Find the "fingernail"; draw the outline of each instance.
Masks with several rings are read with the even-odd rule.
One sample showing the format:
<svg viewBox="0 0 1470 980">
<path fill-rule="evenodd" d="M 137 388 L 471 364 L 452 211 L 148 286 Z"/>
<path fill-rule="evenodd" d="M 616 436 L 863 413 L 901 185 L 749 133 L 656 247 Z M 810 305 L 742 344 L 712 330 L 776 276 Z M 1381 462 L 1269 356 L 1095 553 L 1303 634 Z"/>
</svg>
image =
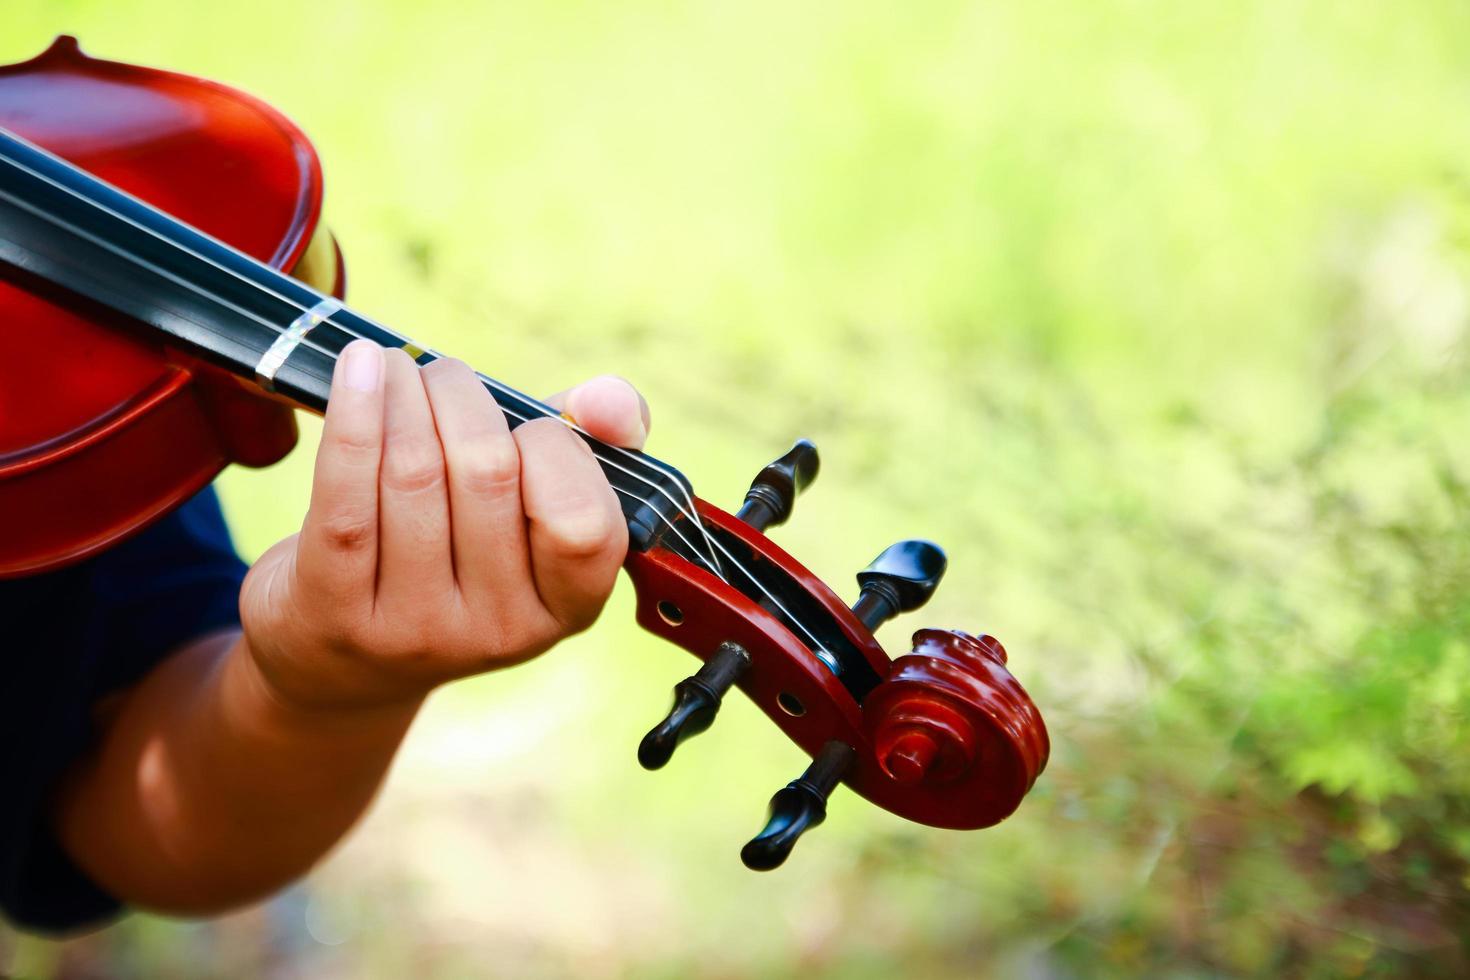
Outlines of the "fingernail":
<svg viewBox="0 0 1470 980">
<path fill-rule="evenodd" d="M 343 353 L 342 381 L 345 388 L 361 391 L 374 391 L 378 386 L 382 371 L 383 357 L 382 351 L 377 345 L 370 342 L 350 344 Z"/>
<path fill-rule="evenodd" d="M 642 410 L 642 399 L 632 384 L 624 379 L 616 379 L 624 386 L 632 400 L 632 408 L 635 421 L 634 439 L 628 444 L 641 448 L 648 439 L 648 431 Z"/>
</svg>

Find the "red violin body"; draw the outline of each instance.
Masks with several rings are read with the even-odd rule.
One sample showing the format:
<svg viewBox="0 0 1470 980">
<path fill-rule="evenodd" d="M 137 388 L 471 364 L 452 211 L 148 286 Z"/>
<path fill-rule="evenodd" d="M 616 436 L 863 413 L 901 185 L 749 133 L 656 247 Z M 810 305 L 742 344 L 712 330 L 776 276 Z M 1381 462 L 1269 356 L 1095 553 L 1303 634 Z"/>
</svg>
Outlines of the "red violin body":
<svg viewBox="0 0 1470 980">
<path fill-rule="evenodd" d="M 0 360 L 0 511 L 26 519 L 9 521 L 0 543 L 0 577 L 30 574 L 80 559 L 141 528 L 205 486 L 229 463 L 263 466 L 282 458 L 296 443 L 294 410 L 238 379 L 131 329 L 103 311 L 88 308 L 0 279 L 0 332 L 7 353 Z M 316 234 L 322 199 L 322 174 L 315 152 L 303 134 L 276 110 L 237 91 L 182 75 L 91 59 L 66 37 L 32 61 L 0 68 L 0 125 L 280 269 L 298 269 Z M 342 291 L 341 265 L 334 257 L 325 266 L 328 290 Z"/>
<path fill-rule="evenodd" d="M 320 164 L 306 137 L 276 110 L 238 91 L 187 76 L 91 59 L 64 37 L 34 60 L 0 69 L 0 362 L 0 508 L 8 518 L 0 543 L 0 579 L 35 574 L 81 559 L 140 529 L 201 489 L 228 463 L 267 466 L 294 447 L 296 409 L 324 410 L 333 353 L 355 335 L 405 349 L 423 364 L 438 356 L 343 306 L 342 257 L 319 223 L 323 190 Z M 907 542 L 888 551 L 859 578 L 864 593 L 853 607 L 762 533 L 788 516 L 797 491 L 816 473 L 815 447 L 801 443 L 759 476 L 737 516 L 697 498 L 673 468 L 643 455 L 597 444 L 592 447 L 624 503 L 634 541 L 625 565 L 638 593 L 638 623 L 706 662 L 676 689 L 675 708 L 639 749 L 645 767 L 661 767 L 681 740 L 709 725 L 725 691 L 736 685 L 815 761 L 772 800 L 769 825 L 742 854 L 753 869 L 779 865 L 801 832 L 824 818 L 826 796 L 840 781 L 887 810 L 925 824 L 958 829 L 986 827 L 1012 814 L 1046 764 L 1050 744 L 1039 712 L 1006 668 L 1006 652 L 992 637 L 921 629 L 909 654 L 892 660 L 872 635 L 878 623 L 925 602 L 944 569 L 943 552 L 927 542 Z M 485 377 L 512 425 L 549 409 Z M 123 271 L 91 269 L 99 263 L 126 267 L 139 288 L 118 289 Z M 279 376 L 262 372 L 284 338 Z"/>
</svg>

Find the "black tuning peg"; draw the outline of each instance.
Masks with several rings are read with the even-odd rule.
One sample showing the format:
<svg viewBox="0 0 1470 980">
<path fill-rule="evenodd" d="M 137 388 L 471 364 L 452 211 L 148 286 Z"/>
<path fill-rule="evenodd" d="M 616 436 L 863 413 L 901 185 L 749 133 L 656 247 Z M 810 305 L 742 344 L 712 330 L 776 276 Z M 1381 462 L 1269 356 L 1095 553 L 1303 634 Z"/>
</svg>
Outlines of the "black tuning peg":
<svg viewBox="0 0 1470 980">
<path fill-rule="evenodd" d="M 947 558 L 939 545 L 923 540 L 909 540 L 894 544 L 881 553 L 857 578 L 861 590 L 860 595 L 852 610 L 870 631 L 897 615 L 915 610 L 924 605 L 934 593 L 947 567 Z"/>
<path fill-rule="evenodd" d="M 775 794 L 770 802 L 767 822 L 763 830 L 741 849 L 741 858 L 746 867 L 759 871 L 773 870 L 784 863 L 802 833 L 824 822 L 828 798 L 855 757 L 854 749 L 841 741 L 833 740 L 825 743 L 803 775 Z"/>
<path fill-rule="evenodd" d="M 801 439 L 785 454 L 762 469 L 757 475 L 745 497 L 745 501 L 736 516 L 759 531 L 784 523 L 790 517 L 796 497 L 817 477 L 820 466 L 819 456 L 815 445 L 809 440 Z"/>
<path fill-rule="evenodd" d="M 674 689 L 674 703 L 666 718 L 643 737 L 638 749 L 638 760 L 645 769 L 656 770 L 667 764 L 678 745 L 686 739 L 708 729 L 716 716 L 723 696 L 750 665 L 750 655 L 742 647 L 728 642 L 723 644 L 694 675 L 678 683 Z"/>
</svg>

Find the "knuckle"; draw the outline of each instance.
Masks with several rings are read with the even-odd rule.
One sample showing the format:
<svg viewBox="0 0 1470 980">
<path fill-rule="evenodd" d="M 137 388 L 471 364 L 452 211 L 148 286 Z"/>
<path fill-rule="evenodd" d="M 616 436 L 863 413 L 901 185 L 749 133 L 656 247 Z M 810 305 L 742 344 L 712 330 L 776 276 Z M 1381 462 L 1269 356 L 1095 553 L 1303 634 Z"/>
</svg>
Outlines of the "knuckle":
<svg viewBox="0 0 1470 980">
<path fill-rule="evenodd" d="M 512 615 L 493 617 L 481 632 L 480 659 L 481 664 L 498 666 L 522 662 L 543 653 L 569 634 L 569 630 L 555 613 L 539 604 Z"/>
<path fill-rule="evenodd" d="M 466 446 L 451 459 L 450 468 L 455 480 L 473 495 L 499 495 L 519 486 L 520 474 L 520 461 L 513 442 L 509 439 L 485 438 Z"/>
<path fill-rule="evenodd" d="M 440 664 L 441 654 L 438 648 L 421 643 L 404 642 L 394 647 L 387 657 L 396 667 L 414 672 L 430 671 Z"/>
<path fill-rule="evenodd" d="M 332 430 L 323 437 L 337 453 L 349 463 L 362 463 L 376 458 L 381 449 L 381 439 L 377 433 L 369 430 L 353 428 Z"/>
<path fill-rule="evenodd" d="M 442 486 L 445 479 L 445 468 L 443 458 L 439 453 L 419 450 L 410 451 L 404 450 L 389 455 L 383 465 L 382 480 L 385 487 L 393 491 L 411 495 L 426 492 Z"/>
<path fill-rule="evenodd" d="M 324 519 L 320 525 L 320 538 L 327 547 L 339 552 L 357 552 L 363 550 L 372 543 L 376 530 L 376 515 L 369 517 L 347 514 L 335 514 Z"/>
<path fill-rule="evenodd" d="M 560 625 L 541 601 L 528 577 L 521 588 L 462 593 L 460 603 L 464 656 L 484 669 L 523 661 L 548 649 L 561 635 Z"/>
<path fill-rule="evenodd" d="M 370 618 L 356 608 L 328 610 L 316 618 L 315 629 L 325 646 L 339 656 L 355 659 L 364 658 L 372 646 L 376 635 L 371 627 Z"/>
<path fill-rule="evenodd" d="M 584 596 L 574 602 L 568 603 L 556 612 L 556 618 L 561 628 L 558 638 L 569 636 L 585 631 L 593 625 L 599 617 L 608 597 L 611 587 L 611 580 L 607 588 L 599 590 L 596 594 Z"/>
<path fill-rule="evenodd" d="M 483 668 L 487 668 L 523 659 L 537 652 L 538 638 L 526 624 L 516 619 L 509 619 L 498 616 L 489 616 L 477 622 L 469 639 L 466 658 Z"/>
<path fill-rule="evenodd" d="M 517 642 L 511 648 L 518 658 L 527 658 L 538 655 L 551 648 L 563 635 L 563 630 L 559 622 L 552 616 L 546 614 L 543 619 L 534 624 L 528 624 L 517 633 Z"/>
<path fill-rule="evenodd" d="M 621 534 L 626 534 L 626 529 L 610 509 L 604 506 L 584 506 L 566 508 L 544 520 L 543 526 L 548 546 L 557 558 L 572 560 L 583 560 L 599 557 L 613 550 L 617 545 Z"/>
<path fill-rule="evenodd" d="M 357 650 L 381 662 L 405 665 L 421 661 L 429 655 L 430 646 L 424 639 L 433 635 L 436 628 L 419 617 L 387 612 L 379 607 L 376 616 L 364 619 L 349 627 L 347 638 Z"/>
</svg>

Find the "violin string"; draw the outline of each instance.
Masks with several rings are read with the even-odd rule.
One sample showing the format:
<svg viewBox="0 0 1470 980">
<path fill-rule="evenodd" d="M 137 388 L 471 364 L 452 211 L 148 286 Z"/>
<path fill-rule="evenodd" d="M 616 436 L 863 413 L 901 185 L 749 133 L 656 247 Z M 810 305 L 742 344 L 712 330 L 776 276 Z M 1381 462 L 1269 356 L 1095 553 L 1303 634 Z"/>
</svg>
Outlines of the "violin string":
<svg viewBox="0 0 1470 980">
<path fill-rule="evenodd" d="M 64 220 L 55 218 L 0 188 L 0 197 L 72 232 L 194 292 L 204 298 L 256 322 L 276 333 L 284 332 L 269 320 L 226 299 L 158 267 L 140 256 L 119 248 Z M 724 581 L 721 571 L 690 542 L 677 525 L 655 512 L 658 517 L 701 562 Z M 337 353 L 311 340 L 309 336 L 302 338 L 299 345 L 317 351 L 331 361 L 336 361 Z M 330 387 L 331 377 L 309 369 L 304 364 L 295 364 L 292 368 Z M 523 414 L 503 405 L 496 405 L 499 410 L 521 422 L 531 421 L 532 416 Z M 648 504 L 648 500 L 626 489 L 613 486 L 614 490 L 639 503 Z M 210 333 L 225 340 L 236 339 L 206 324 L 197 324 Z M 612 461 L 606 462 L 628 475 L 645 483 L 649 481 L 634 474 Z M 366 339 L 334 322 L 332 326 L 356 339 Z"/>
<path fill-rule="evenodd" d="M 706 539 L 731 565 L 742 573 L 770 603 L 804 634 L 819 659 L 824 659 L 825 647 L 813 631 L 755 576 L 747 566 L 741 561 L 715 537 L 706 533 Z M 679 530 L 678 526 L 666 519 L 661 519 L 668 527 L 706 566 L 716 576 L 729 585 L 729 581 L 717 565 L 711 565 L 708 560 L 697 552 L 689 541 Z M 335 361 L 337 354 L 312 342 L 309 336 L 303 339 L 302 343 L 321 353 L 330 360 Z M 327 324 L 358 339 L 366 339 L 332 321 L 324 320 L 323 325 Z M 318 374 L 301 365 L 298 369 L 318 380 L 330 384 L 330 378 Z M 647 503 L 643 498 L 614 486 L 613 489 L 623 493 L 632 499 Z M 514 415 L 524 422 L 528 419 L 501 406 L 502 411 Z"/>
<path fill-rule="evenodd" d="M 299 312 L 304 312 L 325 298 L 320 292 L 249 256 L 232 246 L 169 216 L 164 216 L 216 246 L 242 259 L 252 267 L 285 280 L 291 288 L 303 290 L 312 296 L 313 304 L 303 305 L 261 281 L 247 277 L 197 250 L 146 225 L 38 171 L 13 157 L 1 155 L 13 166 L 91 206 L 105 212 L 152 237 L 239 280 L 255 290 L 272 296 Z M 652 488 L 666 499 L 699 530 L 709 551 L 711 571 L 723 580 L 712 538 L 699 517 L 692 496 L 668 465 L 654 458 L 597 440 L 574 423 L 570 426 L 593 442 L 593 454 L 626 475 Z M 106 183 L 44 149 L 0 127 L 0 134 L 56 162 L 65 169 L 92 179 L 146 209 L 162 214 L 158 209 L 127 192 Z M 598 445 L 635 463 L 660 471 L 674 482 L 687 502 L 687 507 L 659 484 L 597 452 Z M 534 399 L 477 371 L 482 380 L 506 396 L 527 404 L 539 414 L 565 421 L 559 413 L 539 410 L 543 407 Z M 390 328 L 352 310 L 346 311 L 406 346 L 414 343 Z M 80 234 L 82 230 L 52 215 L 40 213 L 37 209 L 28 207 L 31 212 Z M 257 316 L 251 316 L 274 333 L 283 333 L 284 329 Z M 332 320 L 333 324 L 355 338 L 373 339 Z M 128 255 L 132 260 L 144 262 L 155 272 L 165 273 L 139 256 Z M 84 236 L 118 254 L 124 254 L 92 236 Z M 198 288 L 173 276 L 167 277 L 199 293 Z M 228 304 L 238 312 L 246 313 L 238 307 Z M 658 514 L 662 523 L 672 523 Z"/>
<path fill-rule="evenodd" d="M 541 417 L 554 418 L 564 423 L 590 441 L 595 456 L 626 475 L 646 484 L 660 494 L 678 509 L 681 514 L 690 520 L 702 536 L 713 562 L 706 562 L 712 572 L 728 583 L 719 566 L 713 539 L 699 517 L 691 494 L 676 477 L 672 468 L 653 457 L 635 453 L 625 448 L 598 440 L 573 420 L 494 378 L 476 370 L 475 375 L 485 384 L 509 398 L 520 401 Z M 620 453 L 632 461 L 659 471 L 674 482 L 688 503 L 688 509 L 666 489 L 645 476 L 634 472 L 605 456 L 597 453 L 598 446 Z M 350 313 L 406 346 L 419 346 L 410 339 L 382 324 L 351 309 L 344 309 L 330 314 L 321 321 L 357 339 L 372 339 L 332 318 L 342 312 Z M 421 349 L 437 358 L 445 356 L 433 349 L 421 347 Z M 292 302 L 264 285 L 259 286 L 286 302 Z M 672 523 L 658 514 L 662 522 L 672 527 Z"/>
<path fill-rule="evenodd" d="M 0 196 L 51 223 L 63 227 L 85 239 L 188 289 L 209 300 L 231 309 L 263 325 L 270 331 L 277 334 L 284 333 L 284 328 L 236 305 L 219 295 L 162 269 L 143 257 L 92 234 L 55 215 L 37 208 L 0 189 Z M 131 218 L 29 167 L 12 157 L 4 157 L 10 164 L 53 186 L 95 208 L 104 211 L 192 257 L 231 275 L 257 290 L 274 296 L 299 312 L 304 312 L 310 309 L 259 282 L 246 277 L 203 254 L 142 224 Z M 709 533 L 693 508 L 693 499 L 689 497 L 690 507 L 688 511 L 664 489 L 644 476 L 630 471 L 616 463 L 603 457 L 598 457 L 627 475 L 654 488 L 664 496 L 699 528 L 713 556 L 717 550 L 736 568 L 796 627 L 811 641 L 813 652 L 818 654 L 825 649 L 812 630 L 796 616 L 728 549 Z M 241 256 L 249 262 L 273 273 L 277 271 L 202 232 L 193 229 L 205 239 Z M 493 384 L 508 396 L 535 405 L 540 404 L 526 396 L 480 374 L 481 379 Z M 7 135 L 47 156 L 60 161 L 64 167 L 84 174 L 80 169 L 0 128 L 0 134 Z M 695 555 L 700 554 L 680 532 L 673 522 L 654 511 L 660 521 L 676 534 Z M 371 339 L 329 318 L 324 322 L 349 335 L 361 339 Z M 337 354 L 310 341 L 309 337 L 303 339 L 303 343 L 332 360 L 336 360 Z M 714 575 L 729 584 L 717 561 L 712 563 L 703 557 L 699 556 Z M 389 329 L 363 316 L 364 320 L 393 337 L 408 343 L 412 342 Z M 613 447 L 589 436 L 596 444 L 592 447 L 595 455 L 597 444 L 620 450 L 635 460 L 652 458 L 635 456 L 621 447 Z M 111 188 L 118 193 L 134 200 L 151 210 L 158 210 L 120 189 Z M 294 285 L 320 297 L 318 292 L 295 280 L 290 280 Z M 225 339 L 235 339 L 202 324 L 210 332 Z M 625 495 L 646 504 L 648 500 L 625 491 Z M 561 417 L 541 412 L 542 417 Z M 317 380 L 330 381 L 313 374 Z M 585 430 L 572 426 L 585 435 Z"/>
<path fill-rule="evenodd" d="M 157 266 L 143 257 L 92 234 L 55 215 L 37 208 L 0 189 L 0 194 L 12 203 L 99 246 L 160 276 L 174 282 L 211 301 L 224 306 L 263 325 L 272 333 L 281 334 L 286 329 L 234 304 L 215 293 Z M 687 510 L 665 490 L 645 477 L 629 471 L 615 462 L 599 457 L 627 475 L 656 489 L 699 528 L 707 544 L 711 546 L 711 555 L 718 551 L 753 584 L 762 595 L 811 641 L 814 654 L 824 650 L 823 644 L 817 639 L 814 631 L 795 615 L 735 556 L 707 531 L 697 514 Z M 192 257 L 236 277 L 255 289 L 268 293 L 300 312 L 310 309 L 257 282 L 247 278 L 200 253 L 141 224 L 127 216 L 119 213 L 97 201 L 84 196 L 74 189 L 65 186 L 11 158 L 7 158 L 12 165 L 90 205 L 104 211 L 135 227 L 140 229 Z M 655 512 L 656 516 L 703 562 L 716 577 L 729 584 L 717 561 L 711 562 L 699 553 L 672 521 Z M 539 403 L 520 393 L 494 382 L 508 396 L 535 406 Z M 302 341 L 331 360 L 335 360 L 338 354 L 309 341 L 309 336 Z M 359 339 L 371 339 L 332 320 L 326 320 L 336 329 Z M 408 341 L 385 327 L 373 324 L 395 338 Z M 648 499 L 625 492 L 625 496 L 646 504 Z M 318 295 L 316 291 L 292 279 L 293 285 Z M 232 339 L 216 330 L 209 331 L 223 338 Z M 316 380 L 330 382 L 326 378 L 313 374 Z M 560 417 L 541 412 L 544 417 Z M 597 445 L 608 445 L 594 439 Z M 225 248 L 235 251 L 229 246 L 219 243 Z M 73 169 L 72 165 L 63 162 L 66 167 Z M 256 261 L 245 256 L 252 264 Z M 499 406 L 504 412 L 505 406 Z M 596 455 L 595 444 L 593 450 Z"/>
<path fill-rule="evenodd" d="M 659 519 L 684 545 L 692 555 L 696 557 L 715 575 L 728 583 L 719 569 L 708 560 L 684 534 L 677 524 L 659 515 Z M 332 379 L 330 375 L 324 375 L 303 365 L 293 365 L 293 369 L 297 370 L 322 383 L 330 386 Z M 647 499 L 625 488 L 617 486 L 610 481 L 609 485 L 615 492 L 639 503 L 648 504 Z M 529 422 L 532 418 L 504 405 L 498 405 L 498 410 L 520 422 Z M 322 354 L 331 361 L 336 361 L 336 356 L 333 352 L 314 343 L 309 342 L 309 338 L 304 338 L 302 344 Z"/>
<path fill-rule="evenodd" d="M 718 539 L 706 533 L 706 539 L 733 567 L 738 569 L 779 611 L 803 633 L 810 642 L 814 652 L 821 659 L 826 649 L 815 634 L 800 618 L 796 616 L 728 549 Z M 729 581 L 718 566 L 709 563 L 680 531 L 677 525 L 663 518 L 663 523 L 703 562 L 709 570 L 728 585 Z M 337 354 L 312 342 L 309 334 L 301 342 L 325 356 L 332 361 L 336 360 Z M 368 339 L 329 320 L 324 320 L 323 325 L 329 325 L 357 339 Z M 303 364 L 295 367 L 318 380 L 330 384 L 330 378 L 311 371 Z M 639 502 L 648 503 L 643 499 L 614 485 L 613 489 Z M 526 417 L 500 406 L 503 411 L 523 421 L 528 421 Z M 436 351 L 427 351 L 441 357 Z M 488 380 L 483 375 L 476 372 L 484 380 Z"/>
<path fill-rule="evenodd" d="M 692 498 L 667 465 L 653 458 L 596 439 L 579 426 L 551 410 L 543 410 L 539 402 L 477 371 L 479 378 L 507 397 L 523 403 L 539 416 L 558 419 L 587 438 L 596 458 L 627 476 L 650 487 L 666 499 L 700 531 L 708 551 L 708 558 L 685 539 L 681 538 L 719 578 L 725 580 L 712 539 L 699 517 Z M 255 290 L 273 296 L 299 313 L 310 309 L 259 281 L 251 279 L 93 199 L 89 198 L 12 158 L 7 158 L 12 165 L 90 205 L 104 211 L 163 242 L 245 283 Z M 90 241 L 261 324 L 277 335 L 286 332 L 284 328 L 174 275 L 139 256 L 115 246 L 56 216 L 45 212 L 9 194 L 4 194 L 7 200 Z M 632 461 L 659 470 L 671 478 L 689 503 L 687 508 L 663 486 L 598 451 L 598 447 L 618 453 Z M 394 339 L 409 345 L 413 341 L 354 311 L 348 311 Z M 352 337 L 372 340 L 359 332 L 328 318 L 327 322 Z M 325 298 L 309 286 L 293 280 L 292 285 L 309 293 L 319 300 Z M 200 232 L 202 236 L 256 264 L 255 260 Z M 335 353 L 314 344 L 307 345 L 334 359 Z M 672 522 L 654 510 L 661 522 L 672 527 Z M 215 330 L 208 331 L 224 339 L 236 339 Z M 636 497 L 645 504 L 652 505 L 648 499 Z M 528 416 L 517 416 L 523 421 L 530 420 Z M 277 271 L 261 264 L 273 274 Z"/>
</svg>

